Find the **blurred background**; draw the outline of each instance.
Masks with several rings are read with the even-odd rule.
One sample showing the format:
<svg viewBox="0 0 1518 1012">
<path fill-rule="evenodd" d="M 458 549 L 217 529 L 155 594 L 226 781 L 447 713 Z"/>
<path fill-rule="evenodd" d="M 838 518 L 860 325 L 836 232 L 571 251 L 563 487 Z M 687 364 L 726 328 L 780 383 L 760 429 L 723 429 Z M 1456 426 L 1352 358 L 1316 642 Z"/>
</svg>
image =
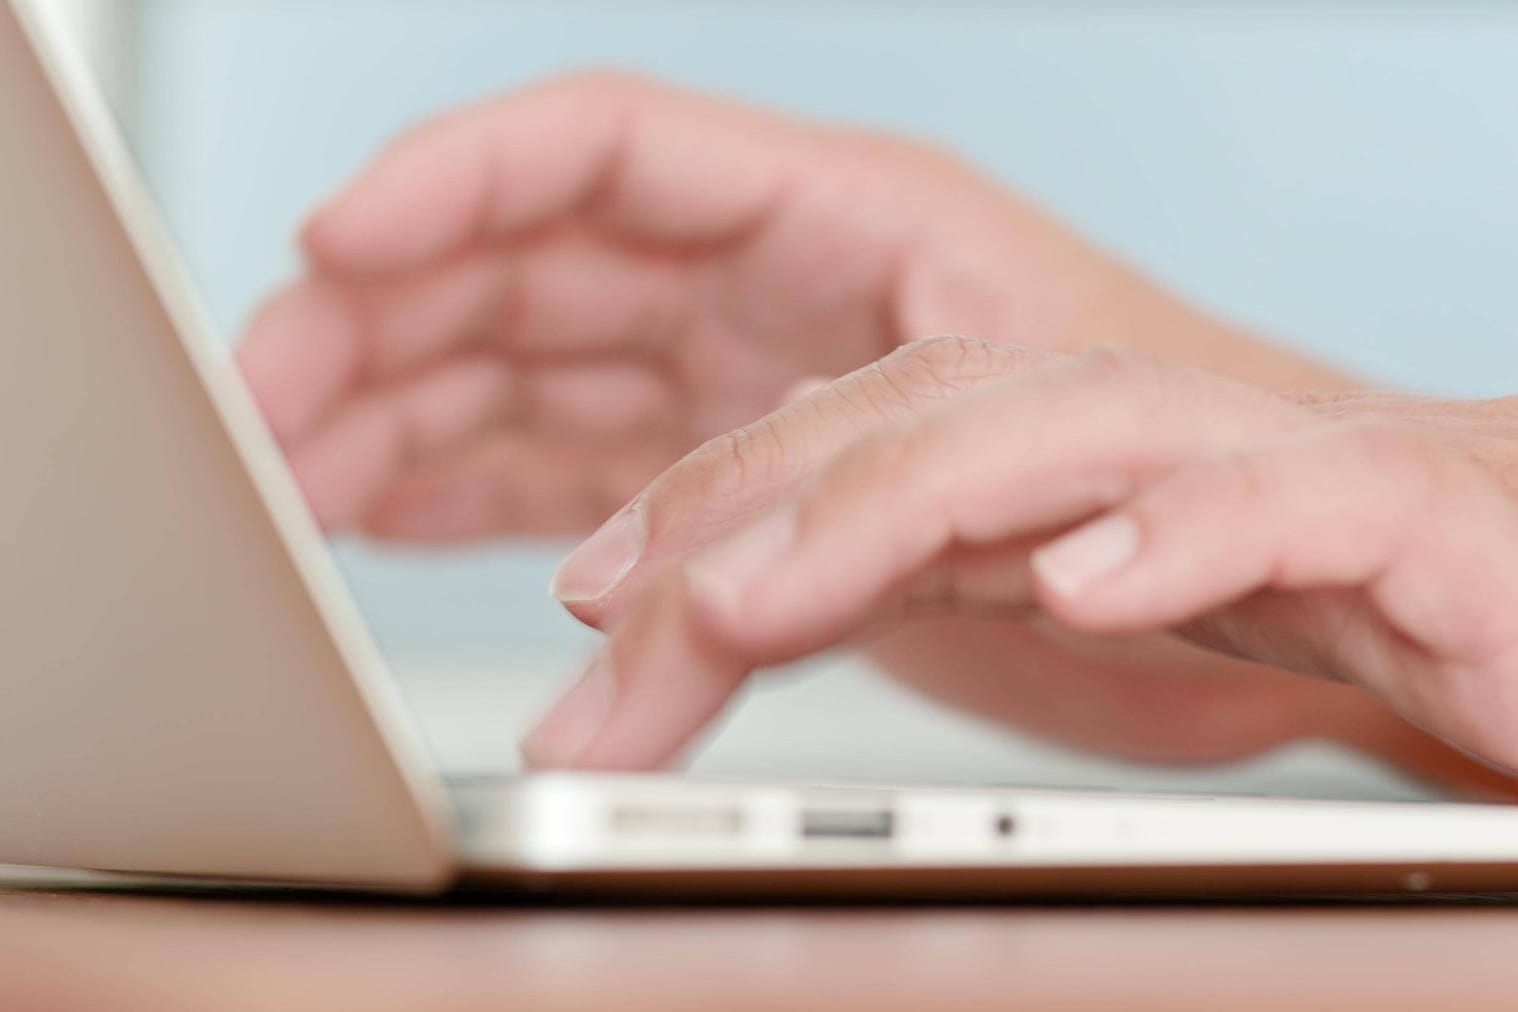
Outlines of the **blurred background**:
<svg viewBox="0 0 1518 1012">
<path fill-rule="evenodd" d="M 296 269 L 290 238 L 304 214 L 398 130 L 442 108 L 571 67 L 618 65 L 815 116 L 863 122 L 937 140 L 958 150 L 1173 286 L 1216 310 L 1391 385 L 1469 395 L 1513 393 L 1518 375 L 1518 116 L 1518 4 L 1470 0 L 1277 2 L 886 0 L 39 0 L 65 9 L 107 89 L 216 320 L 231 343 L 261 296 Z M 1128 767 L 1058 750 L 927 708 L 843 658 L 762 682 L 699 758 L 697 769 L 721 774 L 1138 786 L 1398 797 L 1414 788 L 1354 759 L 1308 745 L 1227 770 L 1181 771 Z M 576 666 L 591 640 L 547 599 L 546 584 L 564 545 L 510 545 L 445 556 L 339 545 L 340 561 L 440 756 L 452 766 L 501 767 L 514 763 L 514 738 Z"/>
</svg>

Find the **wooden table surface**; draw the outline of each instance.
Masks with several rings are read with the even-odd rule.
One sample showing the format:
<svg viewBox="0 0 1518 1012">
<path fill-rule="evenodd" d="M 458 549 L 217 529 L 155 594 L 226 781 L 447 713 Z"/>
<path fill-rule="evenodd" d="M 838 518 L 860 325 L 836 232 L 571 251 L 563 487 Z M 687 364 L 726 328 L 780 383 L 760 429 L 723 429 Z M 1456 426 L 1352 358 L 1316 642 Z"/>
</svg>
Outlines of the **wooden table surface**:
<svg viewBox="0 0 1518 1012">
<path fill-rule="evenodd" d="M 1055 1009 L 1253 1010 L 1518 1008 L 1518 907 L 943 907 L 573 908 L 30 892 L 0 892 L 0 1007 L 4 1012 L 290 1010 L 688 1009 L 833 1008 L 866 1010 Z"/>
</svg>

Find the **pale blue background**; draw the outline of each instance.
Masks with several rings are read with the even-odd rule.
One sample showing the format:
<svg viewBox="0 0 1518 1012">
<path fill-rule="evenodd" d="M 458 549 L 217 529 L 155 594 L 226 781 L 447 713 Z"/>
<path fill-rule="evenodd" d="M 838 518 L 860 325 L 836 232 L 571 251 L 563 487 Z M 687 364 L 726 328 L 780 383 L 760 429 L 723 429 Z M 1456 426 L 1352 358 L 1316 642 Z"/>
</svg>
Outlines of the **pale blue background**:
<svg viewBox="0 0 1518 1012">
<path fill-rule="evenodd" d="M 821 116 L 863 121 L 943 140 L 1205 304 L 1390 383 L 1467 394 L 1518 392 L 1518 6 L 1503 3 L 851 2 L 647 0 L 142 0 L 140 150 L 218 320 L 234 333 L 259 295 L 293 269 L 287 238 L 307 208 L 362 163 L 389 134 L 432 111 L 557 70 L 589 64 L 624 66 Z M 482 659 L 522 650 L 564 655 L 584 637 L 546 601 L 543 589 L 555 550 L 503 551 L 440 562 L 344 549 L 344 561 L 384 642 L 397 654 Z"/>
</svg>

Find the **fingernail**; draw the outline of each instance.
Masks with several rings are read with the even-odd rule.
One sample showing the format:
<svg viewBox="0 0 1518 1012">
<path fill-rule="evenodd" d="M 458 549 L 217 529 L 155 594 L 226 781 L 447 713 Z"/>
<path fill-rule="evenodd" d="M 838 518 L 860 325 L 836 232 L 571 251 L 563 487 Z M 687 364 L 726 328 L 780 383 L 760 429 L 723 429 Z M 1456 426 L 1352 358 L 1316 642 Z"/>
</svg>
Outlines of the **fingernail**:
<svg viewBox="0 0 1518 1012">
<path fill-rule="evenodd" d="M 723 543 L 692 563 L 687 572 L 688 585 L 695 594 L 731 614 L 739 614 L 743 593 L 772 568 L 795 539 L 795 519 L 793 511 L 786 509 L 772 514 Z"/>
<path fill-rule="evenodd" d="M 646 529 L 641 511 L 634 507 L 622 510 L 569 555 L 561 565 L 552 582 L 551 592 L 556 599 L 565 603 L 595 601 L 611 593 L 636 564 L 645 546 Z"/>
<path fill-rule="evenodd" d="M 563 768 L 573 766 L 594 742 L 610 717 L 616 697 L 616 681 L 609 657 L 604 653 L 595 659 L 577 684 L 561 698 L 522 743 L 521 752 L 528 766 L 535 768 Z"/>
<path fill-rule="evenodd" d="M 1041 579 L 1060 596 L 1066 598 L 1077 598 L 1095 584 L 1119 571 L 1137 556 L 1140 543 L 1140 533 L 1137 523 L 1129 516 L 1112 516 L 1095 522 L 1066 535 L 1032 555 L 1032 566 Z"/>
</svg>

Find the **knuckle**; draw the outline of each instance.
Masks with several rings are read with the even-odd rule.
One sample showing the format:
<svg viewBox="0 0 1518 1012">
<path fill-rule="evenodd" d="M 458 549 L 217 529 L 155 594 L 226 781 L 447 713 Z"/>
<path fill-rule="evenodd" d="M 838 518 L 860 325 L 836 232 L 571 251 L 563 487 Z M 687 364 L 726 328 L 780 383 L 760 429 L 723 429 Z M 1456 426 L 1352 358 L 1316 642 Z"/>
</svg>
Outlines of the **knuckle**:
<svg viewBox="0 0 1518 1012">
<path fill-rule="evenodd" d="M 989 343 L 983 340 L 959 335 L 937 335 L 914 342 L 895 352 L 889 359 L 923 363 L 931 367 L 956 367 L 969 356 L 980 354 Z"/>
<path fill-rule="evenodd" d="M 1335 445 L 1349 456 L 1351 463 L 1403 491 L 1414 490 L 1429 493 L 1445 482 L 1449 471 L 1444 455 L 1437 453 L 1425 439 L 1410 429 L 1386 422 L 1357 422 L 1343 425 L 1331 437 Z"/>
<path fill-rule="evenodd" d="M 1275 479 L 1273 463 L 1268 456 L 1257 454 L 1243 454 L 1229 458 L 1213 474 L 1204 492 L 1213 504 L 1231 512 L 1240 512 L 1271 499 Z"/>
<path fill-rule="evenodd" d="M 873 181 L 871 188 L 876 199 L 897 201 L 901 188 L 913 189 L 924 206 L 947 214 L 962 206 L 966 192 L 992 192 L 996 186 L 975 163 L 950 147 L 881 129 L 830 126 L 826 128 L 829 148 L 840 164 L 850 168 L 849 181 Z"/>
<path fill-rule="evenodd" d="M 831 392 L 833 396 L 819 403 L 808 403 L 795 406 L 797 411 L 816 411 L 829 418 L 836 412 L 862 414 L 876 419 L 892 417 L 910 408 L 923 398 L 916 394 L 913 384 L 904 382 L 905 377 L 877 361 L 834 383 Z"/>
<path fill-rule="evenodd" d="M 1099 383 L 1156 384 L 1183 373 L 1181 369 L 1167 365 L 1155 357 L 1132 349 L 1106 346 L 1084 350 L 1073 357 L 1073 368 L 1087 381 Z"/>
<path fill-rule="evenodd" d="M 1068 387 L 1095 411 L 1129 418 L 1132 424 L 1161 427 L 1174 431 L 1204 432 L 1211 441 L 1221 446 L 1260 429 L 1267 421 L 1276 426 L 1283 422 L 1284 409 L 1275 398 L 1245 384 L 1193 367 L 1173 364 L 1143 352 L 1122 348 L 1101 347 L 1078 353 L 1062 374 L 1050 373 L 1051 383 Z"/>
<path fill-rule="evenodd" d="M 1052 357 L 1054 353 L 1040 352 L 1001 343 L 957 335 L 939 335 L 915 341 L 902 347 L 878 363 L 876 367 L 880 375 L 901 388 L 921 395 L 938 396 L 967 389 L 986 379 L 1010 374 Z"/>
</svg>

